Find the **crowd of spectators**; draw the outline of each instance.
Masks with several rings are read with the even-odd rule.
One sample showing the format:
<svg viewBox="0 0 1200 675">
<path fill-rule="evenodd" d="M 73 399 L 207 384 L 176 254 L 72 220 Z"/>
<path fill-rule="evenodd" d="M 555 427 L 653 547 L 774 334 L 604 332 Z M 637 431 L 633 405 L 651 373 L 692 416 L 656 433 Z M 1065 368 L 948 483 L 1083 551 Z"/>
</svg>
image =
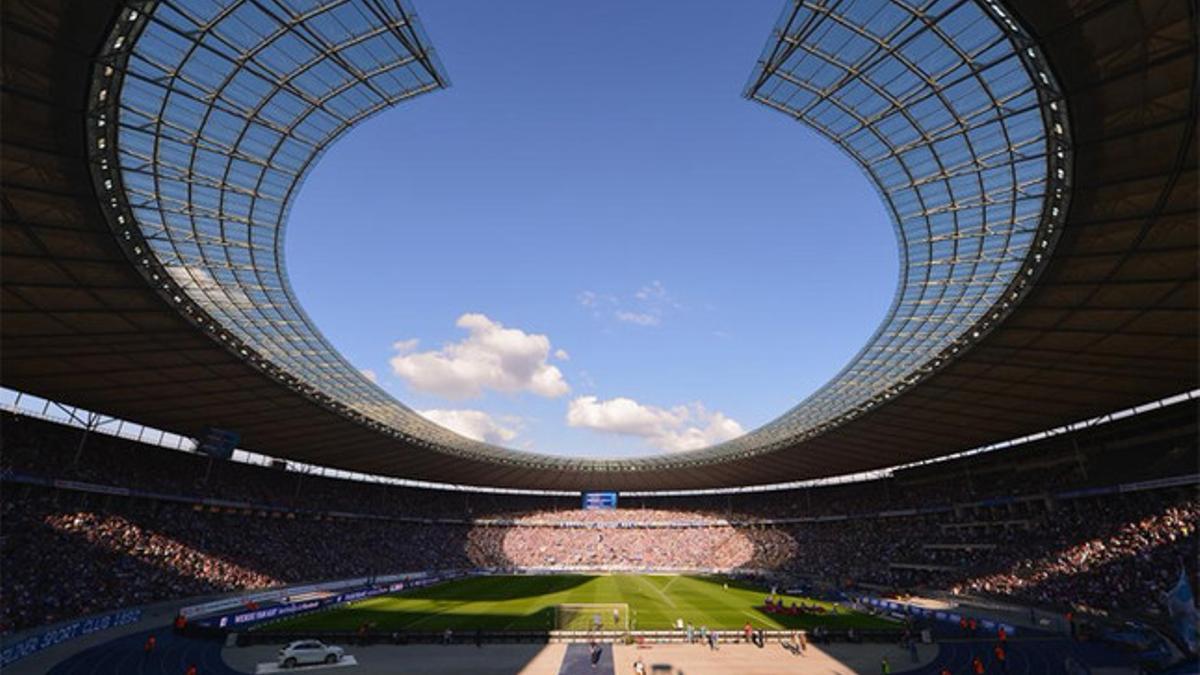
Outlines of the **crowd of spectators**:
<svg viewBox="0 0 1200 675">
<path fill-rule="evenodd" d="M 969 575 L 955 587 L 961 591 L 1003 596 L 1034 603 L 1056 603 L 1065 598 L 1097 609 L 1135 611 L 1149 607 L 1178 582 L 1181 567 L 1197 562 L 1197 528 L 1200 523 L 1200 499 L 1193 494 L 1190 498 L 1151 493 L 1135 499 L 1093 501 L 1067 509 L 1040 523 L 1035 537 L 1005 543 L 989 561 L 966 568 L 985 572 Z"/>
<path fill-rule="evenodd" d="M 505 522 L 510 522 L 526 525 L 532 525 L 584 527 L 617 527 L 635 522 L 639 526 L 652 525 L 675 526 L 720 526 L 729 524 L 730 519 L 719 513 L 681 509 L 655 508 L 622 509 L 563 509 L 555 511 L 542 510 L 508 515 L 504 517 Z"/>
<path fill-rule="evenodd" d="M 1177 582 L 1182 568 L 1194 579 L 1200 546 L 1196 531 L 1200 522 L 1200 496 L 1194 485 L 1178 489 L 1147 491 L 1089 499 L 1065 500 L 1014 521 L 1000 509 L 993 515 L 995 527 L 988 528 L 981 514 L 857 519 L 831 523 L 808 523 L 786 526 L 786 550 L 771 550 L 768 557 L 755 559 L 751 565 L 829 578 L 843 585 L 864 585 L 879 590 L 941 589 L 1038 605 L 1136 613 L 1159 610 L 1163 594 Z M 970 518 L 971 529 L 953 528 L 957 518 Z"/>
<path fill-rule="evenodd" d="M 663 528 L 629 526 L 618 528 L 571 528 L 535 526 L 474 527 L 469 536 L 471 560 L 482 567 L 565 568 L 579 567 L 621 569 L 728 570 L 747 567 L 754 556 L 754 543 L 746 533 L 729 526 Z"/>
<path fill-rule="evenodd" d="M 60 491 L 40 491 L 15 501 L 5 500 L 0 525 L 0 555 L 5 563 L 0 577 L 0 631 L 7 632 L 105 610 L 202 595 L 312 581 L 360 577 L 409 570 L 466 568 L 472 565 L 465 555 L 467 527 L 365 519 L 315 519 L 274 517 L 264 512 L 220 511 L 167 502 L 108 500 L 100 504 L 83 504 L 77 495 Z"/>
<path fill-rule="evenodd" d="M 80 431 L 33 420 L 3 420 L 5 493 L 0 522 L 0 633 L 106 610 L 166 600 L 294 583 L 432 569 L 589 568 L 770 571 L 793 578 L 820 579 L 838 585 L 900 590 L 923 586 L 1049 605 L 1128 611 L 1154 610 L 1184 564 L 1194 580 L 1200 503 L 1194 486 L 1055 500 L 1043 494 L 1015 500 L 954 502 L 940 511 L 866 515 L 897 504 L 887 481 L 753 495 L 628 499 L 616 511 L 581 511 L 577 498 L 433 491 L 305 476 L 288 471 L 217 461 L 175 452 L 93 434 L 75 463 Z M 175 495 L 173 499 L 105 494 L 14 480 L 17 475 L 87 481 Z M 849 504 L 857 491 L 865 505 L 845 519 L 769 522 L 801 513 L 816 515 L 807 502 L 827 495 L 833 504 Z M 234 500 L 244 505 L 202 503 L 202 496 Z"/>
<path fill-rule="evenodd" d="M 936 548 L 947 524 L 936 516 L 851 519 L 831 522 L 738 526 L 726 524 L 665 526 L 659 521 L 613 528 L 516 524 L 475 525 L 366 518 L 321 518 L 94 495 L 28 487 L 18 499 L 4 501 L 0 545 L 5 565 L 0 578 L 0 629 L 13 630 L 97 611 L 177 598 L 303 582 L 432 569 L 579 568 L 772 571 L 797 578 L 822 579 L 844 587 L 866 584 L 895 590 L 923 585 L 1046 605 L 1136 611 L 1156 608 L 1163 592 L 1176 582 L 1181 562 L 1196 558 L 1200 502 L 1191 490 L 1149 492 L 1091 504 L 1078 504 L 1028 521 L 1028 528 L 977 535 L 979 548 Z M 574 517 L 587 518 L 592 512 L 575 511 Z M 919 567 L 895 569 L 895 562 Z"/>
</svg>

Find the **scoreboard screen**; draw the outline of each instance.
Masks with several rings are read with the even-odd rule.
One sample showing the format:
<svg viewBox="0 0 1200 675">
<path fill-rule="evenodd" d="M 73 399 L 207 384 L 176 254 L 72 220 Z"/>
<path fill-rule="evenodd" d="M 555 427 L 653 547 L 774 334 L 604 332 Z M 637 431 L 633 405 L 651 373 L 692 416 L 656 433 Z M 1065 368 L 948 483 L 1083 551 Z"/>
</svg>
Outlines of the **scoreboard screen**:
<svg viewBox="0 0 1200 675">
<path fill-rule="evenodd" d="M 617 508 L 618 496 L 616 492 L 582 492 L 582 507 L 584 510 L 605 509 L 613 509 Z"/>
<path fill-rule="evenodd" d="M 196 451 L 203 453 L 219 459 L 230 459 L 240 440 L 240 434 L 235 431 L 206 426 L 196 440 Z"/>
</svg>

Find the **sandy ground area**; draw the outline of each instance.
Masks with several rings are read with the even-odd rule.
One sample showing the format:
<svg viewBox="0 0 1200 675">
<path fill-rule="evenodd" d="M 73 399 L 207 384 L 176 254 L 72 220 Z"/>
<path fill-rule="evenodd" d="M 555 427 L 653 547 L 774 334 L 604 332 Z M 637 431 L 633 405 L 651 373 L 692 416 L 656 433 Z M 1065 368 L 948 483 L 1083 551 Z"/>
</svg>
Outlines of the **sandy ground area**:
<svg viewBox="0 0 1200 675">
<path fill-rule="evenodd" d="M 797 674 L 846 675 L 879 672 L 881 658 L 888 657 L 894 674 L 931 662 L 938 651 L 935 645 L 924 645 L 919 648 L 920 662 L 914 665 L 909 655 L 893 645 L 831 645 L 818 648 L 810 645 L 805 657 L 796 656 L 776 643 L 760 649 L 751 645 L 729 644 L 714 652 L 700 645 L 657 645 L 642 647 L 616 645 L 613 652 L 617 675 L 633 675 L 633 662 L 640 656 L 649 675 L 786 675 Z M 346 652 L 354 655 L 360 664 L 356 667 L 329 672 L 350 675 L 445 675 L 469 673 L 475 675 L 558 675 L 566 645 L 501 644 L 482 647 L 429 645 L 348 647 Z M 223 656 L 229 666 L 253 674 L 257 663 L 270 661 L 279 647 L 269 645 L 224 649 Z M 307 668 L 302 672 L 321 673 Z"/>
<path fill-rule="evenodd" d="M 910 655 L 893 644 L 831 645 L 809 646 L 805 656 L 798 656 L 774 643 L 762 649 L 746 644 L 723 645 L 715 652 L 701 645 L 655 645 L 642 648 L 618 645 L 615 650 L 616 675 L 630 675 L 634 673 L 633 663 L 640 656 L 649 675 L 786 675 L 796 674 L 847 675 L 880 672 L 882 658 L 888 658 L 893 673 L 899 673 L 931 662 L 937 655 L 937 645 L 922 645 L 918 648 L 920 661 L 913 663 Z"/>
</svg>

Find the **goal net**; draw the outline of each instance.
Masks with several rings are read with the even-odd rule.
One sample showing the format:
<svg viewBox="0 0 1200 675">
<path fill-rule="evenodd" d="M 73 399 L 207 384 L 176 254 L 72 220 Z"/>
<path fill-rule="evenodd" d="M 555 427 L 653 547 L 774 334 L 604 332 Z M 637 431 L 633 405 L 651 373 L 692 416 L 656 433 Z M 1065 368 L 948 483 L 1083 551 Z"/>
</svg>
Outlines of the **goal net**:
<svg viewBox="0 0 1200 675">
<path fill-rule="evenodd" d="M 626 603 L 576 603 L 574 604 L 560 604 L 555 607 L 555 630 L 584 631 L 629 631 L 629 609 Z"/>
</svg>

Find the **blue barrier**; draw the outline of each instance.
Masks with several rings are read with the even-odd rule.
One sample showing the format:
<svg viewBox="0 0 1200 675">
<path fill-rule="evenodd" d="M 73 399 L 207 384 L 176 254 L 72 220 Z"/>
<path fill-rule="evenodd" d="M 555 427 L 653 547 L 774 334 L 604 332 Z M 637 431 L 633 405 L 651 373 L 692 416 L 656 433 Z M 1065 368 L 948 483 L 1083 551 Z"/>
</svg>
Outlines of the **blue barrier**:
<svg viewBox="0 0 1200 675">
<path fill-rule="evenodd" d="M 0 667 L 9 665 L 25 657 L 53 646 L 93 633 L 135 623 L 141 620 L 142 609 L 127 609 L 74 621 L 51 628 L 39 634 L 28 637 L 0 649 Z"/>
<path fill-rule="evenodd" d="M 961 618 L 960 614 L 936 610 L 919 606 L 914 604 L 865 596 L 858 597 L 860 603 L 910 616 L 916 616 L 933 619 L 953 624 L 957 624 Z M 979 623 L 986 630 L 997 630 L 1004 627 L 1006 633 L 1011 636 L 1016 634 L 1018 629 L 1011 624 L 984 619 L 980 619 Z"/>
</svg>

